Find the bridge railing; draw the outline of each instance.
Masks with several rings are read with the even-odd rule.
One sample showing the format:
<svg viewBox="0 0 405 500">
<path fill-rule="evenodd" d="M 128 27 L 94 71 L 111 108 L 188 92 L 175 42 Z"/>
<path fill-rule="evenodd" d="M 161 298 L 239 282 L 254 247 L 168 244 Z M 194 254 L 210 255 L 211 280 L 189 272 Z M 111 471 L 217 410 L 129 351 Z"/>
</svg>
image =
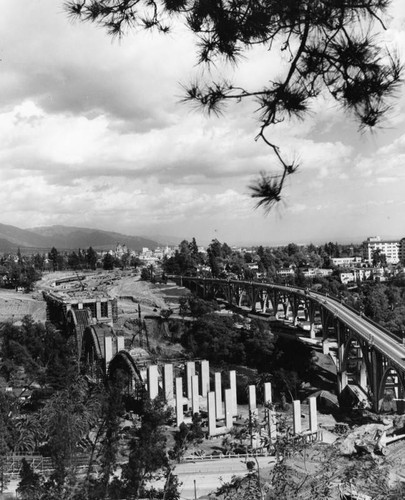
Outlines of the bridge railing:
<svg viewBox="0 0 405 500">
<path fill-rule="evenodd" d="M 332 300 L 356 314 L 361 316 L 363 320 L 378 328 L 390 338 L 400 343 L 404 343 L 404 339 L 402 336 L 392 332 L 370 318 L 362 314 L 355 308 L 345 303 L 339 298 L 331 294 L 323 292 L 311 290 L 311 294 L 319 295 Z M 167 278 L 177 279 L 181 278 L 185 280 L 189 279 L 202 282 L 206 280 L 209 281 L 216 281 L 226 283 L 233 283 L 241 285 L 247 285 L 252 284 L 272 288 L 277 288 L 282 287 L 296 289 L 301 291 L 305 294 L 305 289 L 295 286 L 280 285 L 272 283 L 254 282 L 243 280 L 232 280 L 213 278 L 205 278 L 186 276 L 182 277 L 172 275 Z"/>
<path fill-rule="evenodd" d="M 367 316 L 363 314 L 363 315 L 355 308 L 341 301 L 341 299 L 333 295 L 328 294 L 328 295 L 322 292 L 316 292 L 316 294 L 322 295 L 331 299 L 360 316 L 367 322 L 372 325 L 378 328 L 388 336 L 394 340 L 402 343 L 403 341 L 402 336 L 392 332 Z"/>
</svg>

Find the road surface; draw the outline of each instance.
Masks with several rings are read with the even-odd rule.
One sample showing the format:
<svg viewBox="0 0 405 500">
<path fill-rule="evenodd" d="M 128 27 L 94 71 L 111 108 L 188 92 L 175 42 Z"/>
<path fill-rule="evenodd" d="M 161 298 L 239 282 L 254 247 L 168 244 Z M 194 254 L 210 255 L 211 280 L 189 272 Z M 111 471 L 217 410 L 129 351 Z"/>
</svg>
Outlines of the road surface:
<svg viewBox="0 0 405 500">
<path fill-rule="evenodd" d="M 255 461 L 254 458 L 232 458 L 228 459 L 181 463 L 177 466 L 175 470 L 179 480 L 182 484 L 180 488 L 181 500 L 193 500 L 214 491 L 224 483 L 229 482 L 235 474 L 237 476 L 244 476 L 247 472 L 246 461 Z M 259 469 L 263 470 L 273 466 L 275 461 L 275 457 L 258 457 Z"/>
</svg>

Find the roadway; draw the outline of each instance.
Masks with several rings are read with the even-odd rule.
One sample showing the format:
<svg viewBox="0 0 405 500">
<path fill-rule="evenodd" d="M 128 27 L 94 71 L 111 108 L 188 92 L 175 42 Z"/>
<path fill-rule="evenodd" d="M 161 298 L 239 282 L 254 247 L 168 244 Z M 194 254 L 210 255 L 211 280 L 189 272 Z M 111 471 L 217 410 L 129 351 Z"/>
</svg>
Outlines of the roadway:
<svg viewBox="0 0 405 500">
<path fill-rule="evenodd" d="M 175 473 L 181 483 L 180 490 L 180 496 L 181 500 L 191 500 L 208 494 L 214 491 L 223 484 L 231 481 L 233 476 L 244 476 L 247 472 L 246 461 L 255 461 L 255 458 L 225 458 L 227 459 L 203 461 L 185 462 L 176 466 Z M 262 471 L 273 466 L 275 461 L 275 457 L 257 457 L 259 468 Z"/>
<path fill-rule="evenodd" d="M 328 310 L 348 326 L 355 331 L 370 344 L 383 354 L 394 361 L 401 369 L 405 371 L 405 347 L 401 341 L 389 336 L 389 334 L 340 302 L 336 298 L 320 293 L 314 291 L 293 286 L 279 285 L 251 281 L 233 280 L 193 278 L 196 281 L 202 282 L 217 281 L 225 284 L 230 283 L 241 286 L 247 286 L 252 285 L 262 289 L 273 289 L 282 291 L 288 293 L 295 293 L 303 298 L 307 297 L 311 298 L 317 302 L 323 307 Z"/>
<path fill-rule="evenodd" d="M 386 332 L 343 304 L 337 299 L 327 295 L 298 287 L 249 281 L 193 278 L 197 281 L 203 282 L 216 281 L 224 283 L 230 283 L 241 286 L 246 286 L 253 285 L 260 289 L 273 289 L 282 291 L 288 293 L 294 293 L 303 298 L 307 297 L 311 298 L 333 314 L 349 327 L 359 334 L 362 338 L 389 359 L 401 370 L 405 372 L 405 347 L 401 341 L 392 337 Z"/>
<path fill-rule="evenodd" d="M 308 290 L 307 295 L 317 301 L 350 328 L 359 334 L 368 344 L 373 346 L 384 355 L 390 359 L 403 370 L 405 371 L 405 347 L 402 342 L 391 337 L 377 326 L 369 322 L 364 318 L 337 301 L 336 299 L 316 293 Z"/>
<path fill-rule="evenodd" d="M 320 293 L 315 292 L 310 290 L 292 286 L 275 285 L 271 284 L 256 282 L 251 283 L 261 288 L 270 288 L 290 293 L 292 292 L 304 298 L 306 297 L 311 298 L 333 314 L 349 327 L 359 334 L 362 338 L 385 356 L 393 361 L 399 368 L 405 372 L 405 347 L 401 340 L 390 337 L 388 333 L 383 330 L 341 303 L 336 298 Z M 235 282 L 246 285 L 250 284 L 250 282 L 245 281 Z"/>
</svg>

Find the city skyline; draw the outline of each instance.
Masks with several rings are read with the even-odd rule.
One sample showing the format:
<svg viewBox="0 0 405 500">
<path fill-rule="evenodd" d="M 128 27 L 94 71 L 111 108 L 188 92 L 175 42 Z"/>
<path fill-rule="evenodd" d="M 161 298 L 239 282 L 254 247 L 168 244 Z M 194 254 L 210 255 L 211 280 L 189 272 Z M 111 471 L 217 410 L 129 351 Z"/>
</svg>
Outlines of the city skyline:
<svg viewBox="0 0 405 500">
<path fill-rule="evenodd" d="M 328 241 L 359 242 L 370 236 L 379 235 L 385 239 L 399 239 L 405 235 L 404 212 L 405 174 L 402 167 L 405 156 L 405 93 L 402 85 L 383 128 L 373 133 L 359 133 L 354 122 L 325 96 L 303 122 L 277 125 L 273 137 L 285 150 L 300 159 L 302 166 L 287 187 L 285 201 L 267 216 L 255 209 L 246 189 L 262 170 L 269 170 L 275 163 L 268 148 L 253 140 L 259 128 L 253 113 L 256 103 L 231 106 L 223 117 L 207 116 L 181 103 L 181 84 L 191 80 L 202 71 L 196 67 L 191 37 L 179 26 L 169 36 L 147 33 L 130 33 L 120 41 L 112 41 L 104 31 L 93 25 L 70 21 L 60 1 L 40 0 L 27 4 L 6 0 L 3 8 L 0 64 L 2 69 L 0 119 L 2 168 L 0 174 L 4 193 L 0 204 L 1 222 L 23 228 L 55 224 L 96 228 L 131 235 L 168 235 L 207 243 L 214 238 L 233 244 L 318 243 Z M 265 69 L 271 65 L 282 71 L 283 61 L 263 50 L 254 50 L 237 69 L 229 68 L 227 72 L 249 87 L 268 78 Z M 397 49 L 401 58 L 405 60 L 405 10 L 399 0 L 392 3 L 386 34 L 387 45 Z"/>
</svg>

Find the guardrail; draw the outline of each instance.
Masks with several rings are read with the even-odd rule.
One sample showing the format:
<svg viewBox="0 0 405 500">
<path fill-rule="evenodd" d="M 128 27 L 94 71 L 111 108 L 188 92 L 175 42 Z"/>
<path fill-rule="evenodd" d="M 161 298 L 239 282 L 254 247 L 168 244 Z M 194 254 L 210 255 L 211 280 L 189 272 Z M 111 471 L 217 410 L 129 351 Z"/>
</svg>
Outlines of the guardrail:
<svg viewBox="0 0 405 500">
<path fill-rule="evenodd" d="M 195 455 L 191 456 L 183 457 L 182 462 L 208 461 L 237 458 L 244 459 L 259 457 L 263 457 L 272 456 L 272 454 L 266 451 L 261 452 L 240 454 L 231 453 L 229 454 L 225 454 L 203 455 Z"/>
</svg>

